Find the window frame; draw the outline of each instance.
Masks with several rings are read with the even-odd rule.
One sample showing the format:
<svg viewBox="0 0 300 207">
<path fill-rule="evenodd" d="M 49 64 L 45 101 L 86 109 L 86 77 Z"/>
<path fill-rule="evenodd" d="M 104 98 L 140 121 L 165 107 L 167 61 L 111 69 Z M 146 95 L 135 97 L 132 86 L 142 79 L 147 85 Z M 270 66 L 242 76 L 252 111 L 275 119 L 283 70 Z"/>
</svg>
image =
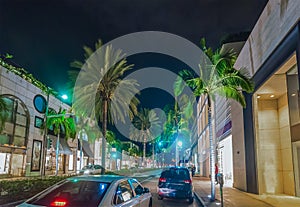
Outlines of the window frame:
<svg viewBox="0 0 300 207">
<path fill-rule="evenodd" d="M 134 193 L 131 185 L 128 179 L 124 179 L 126 180 L 122 180 L 116 184 L 116 186 L 113 197 L 112 201 L 112 205 L 117 206 L 123 204 L 127 202 L 130 202 L 134 197 L 135 199 L 135 195 Z M 123 202 L 119 203 L 116 202 L 117 191 L 118 192 L 120 190 L 119 187 L 122 183 L 125 183 L 125 181 L 127 186 L 128 184 L 130 191 L 130 195 L 131 195 L 130 199 L 129 199 L 125 201 L 123 198 L 123 196 L 121 192 Z"/>
</svg>

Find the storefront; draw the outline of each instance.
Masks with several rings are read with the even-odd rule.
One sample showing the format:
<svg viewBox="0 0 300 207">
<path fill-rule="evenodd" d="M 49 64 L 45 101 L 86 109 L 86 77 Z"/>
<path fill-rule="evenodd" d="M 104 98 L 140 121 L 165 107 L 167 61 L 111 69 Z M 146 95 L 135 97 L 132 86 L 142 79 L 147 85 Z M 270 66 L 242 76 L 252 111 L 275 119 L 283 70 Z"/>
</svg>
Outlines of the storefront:
<svg viewBox="0 0 300 207">
<path fill-rule="evenodd" d="M 295 189 L 300 187 L 295 185 L 299 181 L 299 177 L 294 176 L 298 173 L 297 165 L 299 166 L 298 144 L 300 140 L 300 115 L 299 111 L 300 107 L 298 65 L 295 51 L 288 57 L 275 71 L 256 91 L 253 96 L 254 118 L 256 151 L 257 159 L 257 168 L 258 190 L 259 194 L 267 193 L 278 194 L 296 195 Z"/>
<path fill-rule="evenodd" d="M 44 138 L 43 133 L 45 132 L 42 128 L 45 115 L 46 103 L 47 95 L 39 88 L 19 75 L 1 66 L 0 67 L 0 98 L 7 106 L 7 110 L 1 111 L 1 123 L 3 123 L 3 128 L 0 132 L 0 176 L 37 176 L 42 174 L 42 170 L 44 146 L 48 146 L 47 140 L 44 144 Z M 59 160 L 61 172 L 69 174 L 75 172 L 76 166 L 76 161 L 77 143 L 73 143 L 64 139 L 61 142 L 60 156 Z M 54 147 L 47 147 L 46 162 L 46 174 L 51 174 L 53 167 L 55 167 L 55 152 Z M 49 99 L 49 110 L 53 110 L 58 111 L 60 107 L 68 110 L 69 106 L 50 94 Z M 53 144 L 57 136 L 49 135 Z M 15 71 L 20 70 L 13 66 L 9 66 Z"/>
</svg>

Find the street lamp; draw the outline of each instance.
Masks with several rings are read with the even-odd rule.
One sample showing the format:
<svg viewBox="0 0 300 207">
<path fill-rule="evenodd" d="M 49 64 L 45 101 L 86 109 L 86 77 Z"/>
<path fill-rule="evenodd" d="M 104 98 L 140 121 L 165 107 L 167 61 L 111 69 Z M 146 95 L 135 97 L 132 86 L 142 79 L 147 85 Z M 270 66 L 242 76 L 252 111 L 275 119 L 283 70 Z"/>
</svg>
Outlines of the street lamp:
<svg viewBox="0 0 300 207">
<path fill-rule="evenodd" d="M 44 148 L 42 156 L 42 161 L 41 172 L 42 176 L 45 176 L 46 166 L 47 146 L 48 133 L 47 122 L 48 118 L 66 116 L 71 116 L 75 115 L 70 113 L 53 115 L 48 116 L 49 108 L 50 93 L 53 94 L 54 94 L 54 90 L 52 88 L 48 87 L 46 89 L 47 98 L 45 103 L 46 107 L 44 117 L 44 121 L 43 138 L 43 144 Z M 69 99 L 68 98 L 68 96 L 64 94 L 64 95 L 60 96 L 65 100 Z M 59 144 L 59 139 L 57 143 Z"/>
<path fill-rule="evenodd" d="M 64 94 L 60 97 L 63 98 L 65 100 L 69 99 L 67 98 L 69 97 L 65 94 Z"/>
<path fill-rule="evenodd" d="M 182 146 L 183 144 L 181 140 L 178 140 L 176 144 L 176 156 L 175 154 L 176 158 L 176 164 L 175 164 L 177 167 L 177 162 L 179 166 L 179 150 Z"/>
</svg>

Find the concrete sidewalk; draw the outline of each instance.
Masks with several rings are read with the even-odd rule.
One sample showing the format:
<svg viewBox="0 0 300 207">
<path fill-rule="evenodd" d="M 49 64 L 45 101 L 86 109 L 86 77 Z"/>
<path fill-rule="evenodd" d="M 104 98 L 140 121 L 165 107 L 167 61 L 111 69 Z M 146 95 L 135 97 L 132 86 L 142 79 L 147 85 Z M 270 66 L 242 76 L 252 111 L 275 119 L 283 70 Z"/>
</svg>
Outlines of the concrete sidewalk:
<svg viewBox="0 0 300 207">
<path fill-rule="evenodd" d="M 234 188 L 223 186 L 223 192 L 224 206 L 227 207 L 264 207 L 277 206 L 291 207 L 300 206 L 300 198 L 292 196 L 280 195 L 258 195 L 244 192 Z M 195 176 L 193 179 L 193 183 L 196 196 L 198 197 L 204 206 L 212 207 L 217 206 L 221 206 L 220 191 L 220 185 L 216 185 L 216 200 L 213 202 L 210 201 L 209 195 L 211 194 L 211 190 L 210 179 L 202 177 Z"/>
</svg>

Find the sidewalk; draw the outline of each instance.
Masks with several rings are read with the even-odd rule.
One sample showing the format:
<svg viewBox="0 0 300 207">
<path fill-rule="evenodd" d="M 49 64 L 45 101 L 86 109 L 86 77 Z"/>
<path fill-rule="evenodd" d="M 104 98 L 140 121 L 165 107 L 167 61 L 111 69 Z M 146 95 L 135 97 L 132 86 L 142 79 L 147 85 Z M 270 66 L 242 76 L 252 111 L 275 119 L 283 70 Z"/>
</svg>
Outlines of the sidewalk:
<svg viewBox="0 0 300 207">
<path fill-rule="evenodd" d="M 281 195 L 258 195 L 244 192 L 234 188 L 230 187 L 223 187 L 223 191 L 224 207 L 264 207 L 277 206 L 291 207 L 300 206 L 300 198 L 292 196 Z M 200 200 L 204 206 L 213 207 L 217 206 L 221 206 L 220 191 L 220 185 L 216 185 L 216 200 L 213 202 L 211 202 L 209 197 L 208 197 L 211 193 L 210 179 L 208 178 L 195 176 L 193 179 L 195 194 Z"/>
</svg>

